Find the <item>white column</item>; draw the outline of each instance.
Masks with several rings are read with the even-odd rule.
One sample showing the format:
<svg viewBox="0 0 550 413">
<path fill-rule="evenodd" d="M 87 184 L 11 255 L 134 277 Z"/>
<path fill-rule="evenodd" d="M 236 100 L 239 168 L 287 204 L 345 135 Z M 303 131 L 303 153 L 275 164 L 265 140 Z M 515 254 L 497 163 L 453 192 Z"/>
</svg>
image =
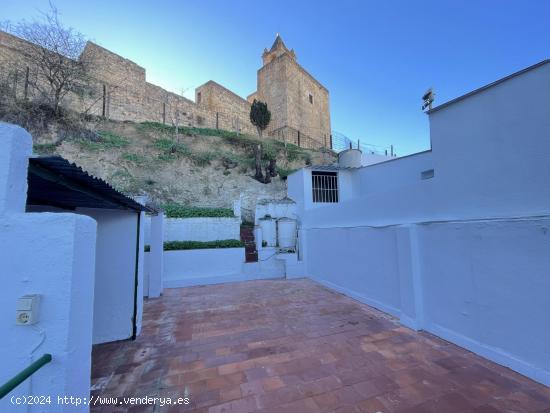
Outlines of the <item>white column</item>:
<svg viewBox="0 0 550 413">
<path fill-rule="evenodd" d="M 26 130 L 18 126 L 0 122 L 0 133 L 2 149 L 0 151 L 0 216 L 9 213 L 17 213 L 24 212 L 25 208 L 27 189 L 27 176 L 28 158 L 31 154 L 32 150 L 32 139 Z"/>
<path fill-rule="evenodd" d="M 150 252 L 149 255 L 149 297 L 158 297 L 162 294 L 163 286 L 164 258 L 163 246 L 164 234 L 164 216 L 162 212 L 151 218 Z"/>
</svg>

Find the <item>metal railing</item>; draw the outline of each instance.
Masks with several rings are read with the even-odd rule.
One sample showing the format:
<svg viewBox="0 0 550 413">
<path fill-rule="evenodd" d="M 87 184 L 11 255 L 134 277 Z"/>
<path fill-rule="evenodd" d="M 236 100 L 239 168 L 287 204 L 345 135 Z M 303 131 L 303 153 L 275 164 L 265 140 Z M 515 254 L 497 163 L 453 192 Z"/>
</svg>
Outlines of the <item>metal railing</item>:
<svg viewBox="0 0 550 413">
<path fill-rule="evenodd" d="M 0 387 L 0 400 L 28 378 L 42 367 L 52 361 L 52 354 L 45 354 L 30 365 L 5 383 Z"/>
</svg>

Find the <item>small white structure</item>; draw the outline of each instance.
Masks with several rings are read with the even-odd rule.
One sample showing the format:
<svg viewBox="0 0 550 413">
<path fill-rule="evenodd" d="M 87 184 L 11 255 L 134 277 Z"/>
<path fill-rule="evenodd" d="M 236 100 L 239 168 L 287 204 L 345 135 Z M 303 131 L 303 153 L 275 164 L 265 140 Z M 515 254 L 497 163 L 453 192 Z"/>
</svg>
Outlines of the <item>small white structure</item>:
<svg viewBox="0 0 550 413">
<path fill-rule="evenodd" d="M 17 126 L 0 123 L 0 140 L 2 147 L 0 154 L 0 262 L 2 278 L 0 293 L 0 329 L 3 338 L 0 343 L 0 355 L 2 362 L 0 373 L 0 382 L 4 383 L 45 353 L 52 354 L 52 362 L 44 366 L 0 401 L 0 412 L 88 412 L 88 406 L 60 405 L 16 405 L 10 402 L 10 396 L 53 395 L 71 395 L 82 400 L 89 398 L 91 362 L 94 290 L 96 222 L 87 216 L 70 213 L 25 213 L 27 193 L 27 167 L 32 145 L 32 138 L 26 131 Z M 38 322 L 32 326 L 16 325 L 16 304 L 19 298 L 27 294 L 39 294 Z"/>
<path fill-rule="evenodd" d="M 350 148 L 340 152 L 338 155 L 338 163 L 340 167 L 347 168 L 354 168 L 362 166 L 362 151 L 358 149 L 354 149 Z"/>
<path fill-rule="evenodd" d="M 92 177 L 75 165 L 58 156 L 30 157 L 28 179 L 27 210 L 34 212 L 59 212 L 70 211 L 92 217 L 97 223 L 94 312 L 93 344 L 137 337 L 140 332 L 143 301 L 143 267 L 144 241 L 142 221 L 147 207 L 117 192 L 102 180 Z"/>
<path fill-rule="evenodd" d="M 288 177 L 288 194 L 296 201 L 299 218 L 299 245 L 307 275 L 328 286 L 398 317 L 404 325 L 431 332 L 550 386 L 550 358 L 548 354 L 550 315 L 548 303 L 550 256 L 550 161 L 550 60 L 546 60 L 429 111 L 432 150 L 360 168 L 316 167 L 302 169 Z M 328 197 L 319 197 L 319 191 L 334 192 Z"/>
</svg>

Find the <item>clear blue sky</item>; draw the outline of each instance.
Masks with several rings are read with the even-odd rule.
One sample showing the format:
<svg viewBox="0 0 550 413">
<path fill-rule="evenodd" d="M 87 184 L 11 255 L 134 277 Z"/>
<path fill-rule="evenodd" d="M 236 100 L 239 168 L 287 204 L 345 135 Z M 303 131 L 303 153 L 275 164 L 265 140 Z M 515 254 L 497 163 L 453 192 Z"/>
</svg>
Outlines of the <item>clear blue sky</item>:
<svg viewBox="0 0 550 413">
<path fill-rule="evenodd" d="M 429 148 L 428 118 L 420 110 L 420 97 L 428 87 L 434 86 L 439 104 L 537 62 L 550 57 L 550 0 L 395 1 L 247 1 L 231 0 L 209 1 L 148 1 L 96 0 L 92 1 L 56 0 L 55 4 L 61 12 L 64 23 L 77 29 L 97 43 L 145 67 L 149 81 L 191 97 L 196 86 L 213 79 L 244 97 L 256 89 L 256 70 L 260 67 L 263 48 L 271 46 L 276 33 L 280 33 L 287 46 L 295 49 L 300 63 L 329 89 L 333 129 L 366 143 L 381 145 L 395 144 L 399 156 Z M 49 6 L 45 0 L 0 0 L 3 19 L 16 21 L 22 18 L 30 19 Z"/>
</svg>

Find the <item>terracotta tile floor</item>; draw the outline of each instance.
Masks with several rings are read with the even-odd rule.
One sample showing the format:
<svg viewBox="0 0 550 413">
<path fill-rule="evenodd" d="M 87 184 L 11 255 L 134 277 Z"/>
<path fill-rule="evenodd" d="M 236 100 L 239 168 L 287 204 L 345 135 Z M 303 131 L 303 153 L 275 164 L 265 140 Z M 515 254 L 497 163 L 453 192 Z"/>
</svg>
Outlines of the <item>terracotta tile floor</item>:
<svg viewBox="0 0 550 413">
<path fill-rule="evenodd" d="M 93 395 L 110 396 L 136 396 L 189 397 L 192 403 L 187 406 L 145 406 L 92 408 L 92 412 L 256 412 L 406 412 L 437 413 L 458 412 L 484 413 L 503 412 L 550 412 L 550 389 L 429 334 L 414 332 L 401 326 L 389 316 L 325 288 L 309 280 L 274 281 L 258 281 L 166 290 L 163 297 L 146 301 L 142 333 L 137 340 L 99 345 L 93 350 Z"/>
</svg>

